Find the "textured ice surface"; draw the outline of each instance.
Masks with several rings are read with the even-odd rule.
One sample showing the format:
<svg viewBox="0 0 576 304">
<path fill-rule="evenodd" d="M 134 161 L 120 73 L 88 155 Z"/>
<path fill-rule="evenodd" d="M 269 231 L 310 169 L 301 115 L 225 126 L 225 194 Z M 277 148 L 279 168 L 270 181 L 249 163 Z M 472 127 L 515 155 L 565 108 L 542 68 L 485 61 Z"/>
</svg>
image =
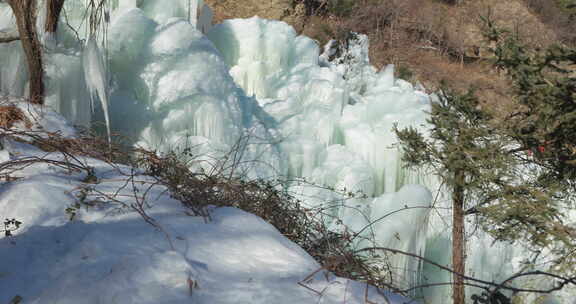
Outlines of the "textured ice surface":
<svg viewBox="0 0 576 304">
<path fill-rule="evenodd" d="M 369 64 L 367 52 L 368 42 L 365 36 L 359 35 L 346 54 L 341 54 L 349 60 L 328 62 L 324 59 L 323 68 L 319 64 L 319 49 L 315 42 L 306 37 L 296 35 L 295 31 L 281 22 L 252 18 L 231 20 L 215 26 L 207 35 L 222 54 L 235 80 L 249 95 L 254 94 L 262 108 L 272 117 L 282 137 L 281 148 L 289 156 L 288 171 L 290 176 L 305 177 L 319 174 L 321 158 L 330 145 L 343 145 L 349 152 L 343 164 L 367 162 L 367 166 L 356 169 L 373 178 L 366 194 L 375 195 L 398 190 L 404 183 L 417 181 L 417 177 L 410 177 L 408 173 L 394 172 L 400 169 L 398 149 L 392 146 L 395 140 L 391 130 L 394 123 L 405 125 L 417 125 L 424 122 L 423 110 L 429 109 L 427 94 L 415 91 L 408 83 L 394 79 L 392 65 L 379 73 Z M 291 44 L 292 48 L 278 47 Z"/>
<path fill-rule="evenodd" d="M 373 228 L 378 245 L 424 256 L 426 249 L 426 239 L 430 209 L 430 205 L 432 201 L 432 195 L 428 189 L 418 185 L 405 185 L 398 192 L 391 194 L 386 194 L 372 201 L 371 206 L 371 218 L 375 222 Z M 416 286 L 420 281 L 420 261 L 407 256 L 400 255 L 390 260 L 388 267 L 398 272 L 404 284 L 408 286 Z"/>
<path fill-rule="evenodd" d="M 351 59 L 347 62 L 319 62 L 319 49 L 315 42 L 306 37 L 296 35 L 295 31 L 281 22 L 252 18 L 229 20 L 215 27 L 207 34 L 222 54 L 235 81 L 249 94 L 253 94 L 264 111 L 270 115 L 281 136 L 280 150 L 289 158 L 287 172 L 290 176 L 306 178 L 310 182 L 334 188 L 343 193 L 365 194 L 368 198 L 345 199 L 331 195 L 315 200 L 326 192 L 298 183 L 291 188 L 313 207 L 323 199 L 340 203 L 341 207 L 327 211 L 339 217 L 351 231 L 360 231 L 385 211 L 405 207 L 396 200 L 408 199 L 412 203 L 428 207 L 432 199 L 427 191 L 408 187 L 404 192 L 394 193 L 407 183 L 418 181 L 418 177 L 401 169 L 400 158 L 392 131 L 393 124 L 414 125 L 424 122 L 424 111 L 429 107 L 428 95 L 414 91 L 408 83 L 395 79 L 392 65 L 378 73 L 368 62 L 366 37 L 359 35 L 358 42 L 344 56 Z M 418 224 L 407 230 L 405 220 L 396 221 L 397 230 L 404 230 L 401 238 L 395 244 L 389 240 L 395 236 L 384 223 L 377 226 L 376 233 L 384 245 L 414 253 L 424 253 L 428 209 L 422 208 L 417 211 L 409 210 L 401 218 L 413 218 Z M 420 264 L 405 258 L 394 258 L 394 267 L 412 275 L 407 284 L 417 283 Z M 291 44 L 294 48 L 278 47 Z"/>
<path fill-rule="evenodd" d="M 207 146 L 222 146 L 215 153 L 222 155 L 232 149 L 238 144 L 242 146 L 247 144 L 244 138 L 250 136 L 261 141 L 267 141 L 269 134 L 254 113 L 258 111 L 252 108 L 258 107 L 255 100 L 246 96 L 235 84 L 219 54 L 210 41 L 188 23 L 182 20 L 175 19 L 157 27 L 146 48 L 145 60 L 136 82 L 142 83 L 141 100 L 151 108 L 152 120 L 142 133 L 141 142 L 152 148 L 158 148 L 161 152 L 176 147 L 197 147 L 193 142 L 186 143 L 191 138 L 203 137 Z M 271 147 L 250 145 L 246 150 L 257 154 Z M 272 167 L 277 168 L 278 156 L 270 157 L 275 153 L 266 153 L 261 159 L 274 162 Z M 258 171 L 258 164 L 253 167 Z"/>
<path fill-rule="evenodd" d="M 45 55 L 47 90 L 46 104 L 58 111 L 72 123 L 87 126 L 98 117 L 91 115 L 89 91 L 109 98 L 110 125 L 114 131 L 125 134 L 136 144 L 163 152 L 188 149 L 195 155 L 194 169 L 207 171 L 229 167 L 232 163 L 222 163 L 214 160 L 225 158 L 240 166 L 236 174 L 252 177 L 273 177 L 302 178 L 327 188 L 312 186 L 307 183 L 291 183 L 285 187 L 303 199 L 307 207 L 319 207 L 327 201 L 339 203 L 326 210 L 330 215 L 338 217 L 354 231 L 360 231 L 373 221 L 377 221 L 372 231 L 382 245 L 425 256 L 443 265 L 449 264 L 449 213 L 442 209 L 430 212 L 425 207 L 431 204 L 442 207 L 425 189 L 412 184 L 426 184 L 434 192 L 438 182 L 419 172 L 403 170 L 392 125 L 420 127 L 424 123 L 431 99 L 421 88 L 394 77 L 394 65 L 389 65 L 379 71 L 369 64 L 367 36 L 355 34 L 350 37 L 348 47 L 337 51 L 337 42 L 330 42 L 323 55 L 314 40 L 299 35 L 285 23 L 257 18 L 230 20 L 210 28 L 210 11 L 199 1 L 148 1 L 110 1 L 111 21 L 107 25 L 108 46 L 104 50 L 101 43 L 84 48 L 68 25 L 59 27 L 54 46 Z M 469 272 L 489 280 L 499 280 L 517 265 L 517 249 L 503 245 L 491 246 L 491 238 L 478 237 L 468 243 Z M 26 69 L 19 42 L 0 44 L 0 88 L 4 94 L 26 96 Z M 390 260 L 403 284 L 412 285 L 425 276 L 432 284 L 449 281 L 448 274 L 395 254 Z M 87 39 L 84 17 L 84 1 L 66 1 L 68 21 L 82 39 Z M 435 288 L 423 291 L 434 304 L 449 298 L 446 289 Z M 0 29 L 14 27 L 14 21 L 7 9 L 0 9 Z M 346 193 L 366 194 L 350 200 Z M 326 220 L 335 229 L 340 229 L 332 220 Z"/>
<path fill-rule="evenodd" d="M 315 183 L 347 192 L 359 192 L 367 195 L 367 199 L 342 200 L 343 206 L 331 211 L 357 232 L 375 219 L 370 213 L 372 199 L 386 192 L 395 192 L 410 180 L 401 173 L 397 148 L 391 146 L 394 141 L 391 130 L 394 121 L 406 125 L 422 122 L 424 117 L 421 111 L 427 107 L 426 95 L 416 92 L 408 85 L 394 79 L 391 66 L 379 74 L 367 61 L 367 39 L 353 49 L 353 62 L 319 65 L 319 48 L 313 40 L 296 34 L 292 28 L 281 22 L 260 19 L 232 20 L 216 26 L 205 36 L 182 17 L 183 8 L 178 1 L 161 8 L 157 3 L 145 2 L 142 10 L 128 6 L 116 11 L 109 26 L 108 56 L 111 85 L 109 109 L 112 129 L 137 138 L 137 143 L 161 152 L 189 148 L 197 157 L 195 167 L 210 171 L 213 167 L 225 167 L 230 164 L 215 164 L 214 160 L 230 154 L 242 161 L 238 173 L 254 177 L 284 176 L 309 178 Z M 96 72 L 86 74 L 89 86 L 100 95 L 104 78 L 99 65 L 87 64 L 77 59 L 55 74 L 55 66 L 49 65 L 47 71 L 56 83 L 97 66 Z M 66 104 L 56 98 L 47 101 L 73 120 L 86 122 L 91 119 L 87 99 Z M 328 198 L 328 191 L 294 185 L 292 191 L 314 192 L 320 202 Z M 398 264 L 409 268 L 409 272 L 418 272 L 418 266 L 400 260 Z M 429 204 L 429 198 L 422 195 L 420 203 Z M 403 240 L 410 244 L 415 233 Z M 85 51 L 85 56 L 96 49 L 92 46 Z M 75 52 L 67 49 L 67 56 L 77 56 Z M 98 56 L 87 57 L 97 61 Z M 388 178 L 389 172 L 397 172 Z M 67 92 L 64 87 L 58 92 Z"/>
</svg>

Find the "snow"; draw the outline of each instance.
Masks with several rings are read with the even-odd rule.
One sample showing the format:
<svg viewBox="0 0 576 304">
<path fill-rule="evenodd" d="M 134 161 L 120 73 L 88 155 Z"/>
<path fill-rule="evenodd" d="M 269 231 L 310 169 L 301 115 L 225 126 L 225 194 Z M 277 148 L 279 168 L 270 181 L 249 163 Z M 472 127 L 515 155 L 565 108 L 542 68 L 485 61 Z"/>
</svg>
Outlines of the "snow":
<svg viewBox="0 0 576 304">
<path fill-rule="evenodd" d="M 24 303 L 174 303 L 343 303 L 365 303 L 365 293 L 373 303 L 414 303 L 401 297 L 384 291 L 381 296 L 374 288 L 358 282 L 336 277 L 326 271 L 303 250 L 280 234 L 275 228 L 257 216 L 230 207 L 210 208 L 210 219 L 186 214 L 186 210 L 181 203 L 172 199 L 163 186 L 155 185 L 153 178 L 140 174 L 132 168 L 78 156 L 81 163 L 94 169 L 98 183 L 85 183 L 86 173 L 73 171 L 43 163 L 37 163 L 17 171 L 14 175 L 18 180 L 0 182 L 0 216 L 4 219 L 14 218 L 24 223 L 11 237 L 0 238 L 0 302 L 7 303 L 17 295 L 23 298 Z M 57 152 L 46 153 L 31 145 L 9 139 L 3 139 L 4 153 L 9 153 L 13 160 L 34 156 L 52 160 L 62 160 L 63 156 Z M 150 225 L 128 206 L 144 201 L 152 207 L 145 210 L 157 226 Z M 43 119 L 41 125 L 43 129 L 68 128 L 65 120 Z M 73 220 L 65 210 L 78 203 Z M 47 117 L 59 117 L 56 113 L 44 110 Z"/>
<path fill-rule="evenodd" d="M 25 131 L 32 131 L 36 136 L 45 137 L 49 134 L 53 133 L 66 138 L 70 138 L 75 136 L 77 132 L 73 126 L 65 120 L 63 116 L 55 111 L 49 110 L 42 106 L 24 102 L 19 98 L 4 96 L 0 95 L 0 106 L 4 106 L 13 105 L 25 115 L 27 121 L 16 121 L 10 129 L 11 133 L 15 133 Z"/>
</svg>

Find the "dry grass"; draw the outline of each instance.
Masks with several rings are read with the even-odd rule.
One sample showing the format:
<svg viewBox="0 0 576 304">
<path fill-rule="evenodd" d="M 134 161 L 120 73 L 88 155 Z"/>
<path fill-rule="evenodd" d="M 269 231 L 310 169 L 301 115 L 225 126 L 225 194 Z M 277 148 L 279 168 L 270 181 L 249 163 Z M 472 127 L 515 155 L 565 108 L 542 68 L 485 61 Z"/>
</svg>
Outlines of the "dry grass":
<svg viewBox="0 0 576 304">
<path fill-rule="evenodd" d="M 458 62 L 448 61 L 436 54 L 430 53 L 422 52 L 418 53 L 414 53 L 412 58 L 408 58 L 405 63 L 417 75 L 419 81 L 432 91 L 439 88 L 442 82 L 458 92 L 464 92 L 471 88 L 475 90 L 478 97 L 488 110 L 492 111 L 496 115 L 506 113 L 512 109 L 512 102 L 514 97 L 511 95 L 509 79 L 504 75 L 494 71 L 489 63 L 480 61 L 462 65 Z"/>
<path fill-rule="evenodd" d="M 576 33 L 574 30 L 576 27 L 576 20 L 575 16 L 570 15 L 576 13 L 576 9 L 570 10 L 561 8 L 563 4 L 565 5 L 567 1 L 556 1 L 526 0 L 522 1 L 528 6 L 531 11 L 541 22 L 549 27 L 556 35 L 561 42 L 568 45 L 576 46 Z M 553 5 L 555 1 L 558 5 Z"/>
<path fill-rule="evenodd" d="M 26 128 L 32 128 L 32 123 L 21 110 L 14 105 L 2 105 L 0 108 L 0 128 L 4 128 L 7 129 L 12 128 L 15 124 L 20 122 L 24 123 Z"/>
<path fill-rule="evenodd" d="M 292 0 L 268 0 L 264 1 L 258 0 L 205 0 L 205 3 L 213 9 L 215 22 L 219 23 L 226 19 L 237 18 L 249 18 L 257 15 L 260 17 L 268 19 L 276 19 L 281 20 L 290 15 L 292 8 Z"/>
<path fill-rule="evenodd" d="M 74 138 L 67 138 L 60 136 L 57 134 L 51 134 L 47 137 L 38 136 L 33 138 L 32 144 L 48 152 L 64 152 L 70 154 L 85 156 L 108 162 L 112 162 L 126 164 L 130 163 L 130 156 L 128 153 L 128 148 L 118 144 L 112 144 L 108 142 L 106 138 L 87 133 L 88 134 L 81 134 Z"/>
</svg>

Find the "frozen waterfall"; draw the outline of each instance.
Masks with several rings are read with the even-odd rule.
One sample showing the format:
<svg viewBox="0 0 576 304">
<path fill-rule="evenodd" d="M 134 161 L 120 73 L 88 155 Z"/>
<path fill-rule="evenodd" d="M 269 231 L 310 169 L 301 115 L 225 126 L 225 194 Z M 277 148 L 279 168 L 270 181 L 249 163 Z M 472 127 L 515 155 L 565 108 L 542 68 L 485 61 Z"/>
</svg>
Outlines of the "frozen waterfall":
<svg viewBox="0 0 576 304">
<path fill-rule="evenodd" d="M 394 248 L 425 256 L 441 264 L 449 264 L 449 225 L 444 223 L 445 211 L 431 212 L 430 205 L 443 206 L 435 199 L 438 182 L 423 173 L 403 169 L 392 128 L 395 123 L 401 126 L 423 126 L 432 98 L 408 82 L 394 77 L 394 66 L 390 65 L 379 71 L 369 64 L 367 36 L 355 35 L 345 55 L 330 62 L 332 42 L 322 55 L 316 42 L 306 36 L 298 36 L 292 27 L 282 22 L 257 18 L 229 20 L 211 27 L 212 11 L 201 1 L 174 0 L 170 1 L 114 1 L 110 2 L 111 21 L 101 25 L 106 32 L 106 44 L 86 36 L 82 19 L 85 6 L 82 1 L 66 1 L 65 7 L 70 26 L 60 26 L 55 47 L 46 51 L 47 105 L 54 108 L 74 124 L 86 126 L 101 119 L 92 113 L 89 101 L 96 96 L 102 101 L 102 114 L 113 130 L 134 139 L 132 143 L 162 152 L 188 148 L 198 155 L 197 169 L 210 170 L 215 166 L 223 166 L 213 161 L 233 152 L 241 158 L 239 173 L 251 178 L 303 178 L 312 183 L 333 188 L 340 191 L 366 194 L 365 198 L 344 199 L 338 193 L 296 182 L 286 185 L 287 189 L 303 198 L 308 206 L 316 206 L 328 200 L 342 200 L 343 205 L 330 211 L 352 230 L 360 231 L 370 223 L 375 223 L 372 229 L 380 246 Z M 479 237 L 469 242 L 469 272 L 488 281 L 501 278 L 515 271 L 517 249 L 499 243 L 488 250 L 491 239 Z M 0 45 L 0 93 L 26 96 L 26 69 L 19 41 Z M 391 264 L 405 286 L 451 281 L 448 274 L 404 256 L 391 256 Z M 447 288 L 430 288 L 422 292 L 430 303 L 443 303 L 449 296 Z M 14 20 L 6 4 L 0 3 L 0 30 L 14 27 Z"/>
</svg>

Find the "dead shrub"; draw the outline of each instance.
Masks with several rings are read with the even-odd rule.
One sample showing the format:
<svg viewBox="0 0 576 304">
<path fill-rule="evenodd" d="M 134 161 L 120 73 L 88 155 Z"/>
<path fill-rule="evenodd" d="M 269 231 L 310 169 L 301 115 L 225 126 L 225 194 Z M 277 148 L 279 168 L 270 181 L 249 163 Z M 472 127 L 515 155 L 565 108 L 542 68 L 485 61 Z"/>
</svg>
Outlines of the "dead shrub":
<svg viewBox="0 0 576 304">
<path fill-rule="evenodd" d="M 328 15 L 341 17 L 346 16 L 352 12 L 356 6 L 356 2 L 353 0 L 292 0 L 292 6 L 294 7 L 298 5 L 304 5 L 306 16 L 324 16 Z"/>
<path fill-rule="evenodd" d="M 361 238 L 345 230 L 341 232 L 330 231 L 319 217 L 325 211 L 303 207 L 302 203 L 283 188 L 284 181 L 256 180 L 249 180 L 233 177 L 218 170 L 210 172 L 194 172 L 189 169 L 195 157 L 189 154 L 184 157 L 173 152 L 160 156 L 152 151 L 138 150 L 138 164 L 150 175 L 156 178 L 158 183 L 167 187 L 172 197 L 180 201 L 189 210 L 191 215 L 202 216 L 209 220 L 209 206 L 221 207 L 226 206 L 235 207 L 256 215 L 273 225 L 281 233 L 304 249 L 322 265 L 322 269 L 329 270 L 339 276 L 366 282 L 379 287 L 390 289 L 399 290 L 391 284 L 390 270 L 383 269 L 382 265 L 388 265 L 381 257 L 376 261 L 376 254 L 365 253 L 361 254 L 357 253 L 352 241 Z M 183 153 L 190 153 L 187 149 Z"/>
<path fill-rule="evenodd" d="M 391 1 L 372 3 L 367 3 L 364 5 L 359 5 L 350 16 L 350 17 L 347 21 L 347 26 L 357 32 L 364 33 L 378 32 L 387 27 L 389 27 L 398 22 L 399 18 L 405 15 L 409 9 L 409 5 L 412 1 L 391 0 Z"/>
<path fill-rule="evenodd" d="M 130 149 L 119 144 L 111 143 L 105 138 L 93 134 L 89 132 L 81 132 L 77 137 L 71 138 L 67 138 L 54 133 L 47 133 L 48 136 L 38 136 L 33 138 L 32 144 L 48 152 L 64 152 L 70 154 L 85 156 L 109 162 L 125 164 L 131 163 Z M 120 136 L 112 135 L 113 139 Z"/>
<path fill-rule="evenodd" d="M 270 181 L 260 180 L 245 180 L 228 176 L 217 171 L 210 173 L 190 171 L 190 162 L 181 161 L 182 157 L 173 152 L 160 156 L 150 151 L 138 150 L 138 164 L 145 169 L 146 173 L 156 178 L 170 190 L 172 196 L 183 203 L 194 215 L 209 216 L 206 210 L 206 206 L 229 206 L 241 209 L 259 216 L 275 226 L 279 231 L 299 244 L 305 244 L 313 238 L 308 227 L 315 225 L 304 209 L 287 194 L 278 189 L 278 185 Z"/>
<path fill-rule="evenodd" d="M 8 129 L 13 127 L 16 123 L 20 122 L 24 123 L 26 128 L 32 128 L 32 123 L 20 109 L 14 105 L 6 105 L 4 106 L 0 106 L 0 128 Z"/>
</svg>

